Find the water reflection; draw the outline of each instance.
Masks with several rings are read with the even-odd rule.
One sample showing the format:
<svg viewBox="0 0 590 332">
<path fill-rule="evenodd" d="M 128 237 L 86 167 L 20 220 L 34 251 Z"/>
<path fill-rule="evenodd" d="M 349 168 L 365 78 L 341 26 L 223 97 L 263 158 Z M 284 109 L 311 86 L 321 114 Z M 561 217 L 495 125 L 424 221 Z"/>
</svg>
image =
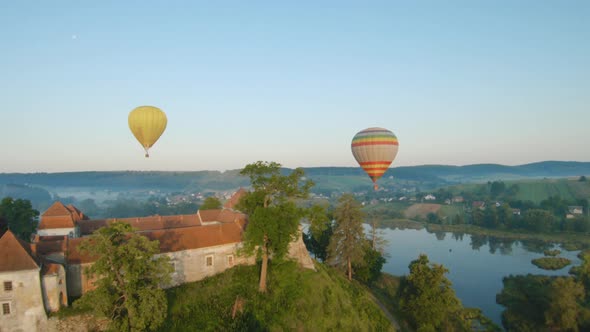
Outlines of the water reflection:
<svg viewBox="0 0 590 332">
<path fill-rule="evenodd" d="M 471 234 L 470 237 L 471 240 L 470 245 L 473 250 L 480 250 L 480 248 L 487 245 L 491 254 L 499 253 L 503 255 L 510 255 L 512 252 L 512 247 L 517 243 L 529 252 L 542 254 L 547 250 L 554 248 L 557 244 L 534 239 L 523 239 L 517 240 L 488 235 L 475 234 Z M 433 231 L 426 229 L 429 234 L 434 234 L 436 239 L 439 241 L 444 241 L 447 234 L 450 234 L 451 238 L 456 241 L 462 242 L 466 233 L 458 232 Z M 399 230 L 411 229 L 403 227 Z"/>
<path fill-rule="evenodd" d="M 422 227 L 404 225 L 397 229 L 384 229 L 382 235 L 388 242 L 385 252 L 389 255 L 382 271 L 398 275 L 407 275 L 410 262 L 416 259 L 420 253 L 426 253 L 432 262 L 443 265 L 449 269 L 448 277 L 451 281 L 457 295 L 465 306 L 481 308 L 485 314 L 501 326 L 500 315 L 504 308 L 495 302 L 496 296 L 503 289 L 502 278 L 511 275 L 541 274 L 546 275 L 567 275 L 570 268 L 580 263 L 580 259 L 576 255 L 579 251 L 562 251 L 561 256 L 572 260 L 572 265 L 558 271 L 548 271 L 540 269 L 531 263 L 532 259 L 543 257 L 543 250 L 556 248 L 556 244 L 535 240 L 517 240 L 485 235 L 473 235 L 457 232 L 428 231 Z"/>
</svg>

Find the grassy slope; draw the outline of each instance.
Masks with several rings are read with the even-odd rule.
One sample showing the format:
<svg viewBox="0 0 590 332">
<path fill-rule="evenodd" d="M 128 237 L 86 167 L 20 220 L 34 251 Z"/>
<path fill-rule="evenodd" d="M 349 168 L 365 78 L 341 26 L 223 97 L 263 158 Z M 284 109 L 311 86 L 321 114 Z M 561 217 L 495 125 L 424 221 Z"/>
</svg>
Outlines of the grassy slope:
<svg viewBox="0 0 590 332">
<path fill-rule="evenodd" d="M 169 308 L 168 319 L 160 331 L 187 331 L 266 330 L 273 331 L 294 330 L 317 331 L 337 330 L 374 331 L 393 330 L 384 314 L 372 301 L 366 289 L 354 282 L 350 283 L 338 272 L 316 263 L 317 271 L 303 270 L 291 263 L 271 266 L 269 277 L 269 292 L 264 296 L 257 292 L 258 270 L 257 266 L 239 266 L 219 275 L 197 282 L 187 284 L 168 290 Z M 231 312 L 237 297 L 243 299 L 243 312 L 232 320 Z"/>
</svg>

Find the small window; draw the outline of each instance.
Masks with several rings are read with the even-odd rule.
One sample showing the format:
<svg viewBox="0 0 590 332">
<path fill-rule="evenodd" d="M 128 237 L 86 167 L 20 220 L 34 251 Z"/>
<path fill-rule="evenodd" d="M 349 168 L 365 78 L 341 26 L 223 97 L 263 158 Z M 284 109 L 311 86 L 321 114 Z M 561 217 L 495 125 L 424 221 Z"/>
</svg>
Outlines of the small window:
<svg viewBox="0 0 590 332">
<path fill-rule="evenodd" d="M 61 285 L 62 285 L 62 279 L 59 279 L 59 280 L 58 284 Z"/>
<path fill-rule="evenodd" d="M 9 302 L 3 302 L 2 305 L 2 314 L 5 315 L 10 315 L 11 313 L 11 307 Z"/>
<path fill-rule="evenodd" d="M 232 255 L 228 255 L 227 258 L 227 263 L 229 267 L 232 267 L 234 264 L 234 256 Z"/>
<path fill-rule="evenodd" d="M 213 266 L 213 255 L 210 255 L 206 256 L 206 266 L 208 267 Z"/>
<path fill-rule="evenodd" d="M 4 281 L 4 291 L 12 291 L 13 289 L 12 281 Z"/>
</svg>

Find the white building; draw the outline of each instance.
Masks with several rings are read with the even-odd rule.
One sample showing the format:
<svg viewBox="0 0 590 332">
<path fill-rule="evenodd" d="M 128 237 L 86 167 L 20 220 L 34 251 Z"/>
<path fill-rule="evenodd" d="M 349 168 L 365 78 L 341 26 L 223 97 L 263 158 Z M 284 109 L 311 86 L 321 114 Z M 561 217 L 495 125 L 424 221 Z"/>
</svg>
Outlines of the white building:
<svg viewBox="0 0 590 332">
<path fill-rule="evenodd" d="M 43 293 L 41 287 L 41 276 L 42 270 L 40 264 L 31 254 L 31 246 L 17 238 L 9 229 L 0 239 L 0 251 L 1 255 L 0 264 L 0 330 L 9 332 L 26 331 L 42 331 L 46 327 L 47 319 L 43 299 Z"/>
</svg>

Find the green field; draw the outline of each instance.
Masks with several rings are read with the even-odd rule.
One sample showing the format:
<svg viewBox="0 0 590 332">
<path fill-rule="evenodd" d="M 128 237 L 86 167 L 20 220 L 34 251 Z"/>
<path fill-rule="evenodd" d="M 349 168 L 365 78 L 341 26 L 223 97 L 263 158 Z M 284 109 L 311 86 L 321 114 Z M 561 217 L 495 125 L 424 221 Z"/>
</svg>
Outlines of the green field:
<svg viewBox="0 0 590 332">
<path fill-rule="evenodd" d="M 537 204 L 551 196 L 559 195 L 563 199 L 570 201 L 574 201 L 581 198 L 590 199 L 590 181 L 580 182 L 576 179 L 542 179 L 530 180 L 504 181 L 507 187 L 515 184 L 519 186 L 519 190 L 514 199 L 526 201 L 527 200 L 531 201 Z M 457 185 L 447 188 L 452 192 L 456 194 L 463 192 L 477 192 L 483 190 L 488 185 L 484 184 L 472 184 L 467 184 Z"/>
</svg>

